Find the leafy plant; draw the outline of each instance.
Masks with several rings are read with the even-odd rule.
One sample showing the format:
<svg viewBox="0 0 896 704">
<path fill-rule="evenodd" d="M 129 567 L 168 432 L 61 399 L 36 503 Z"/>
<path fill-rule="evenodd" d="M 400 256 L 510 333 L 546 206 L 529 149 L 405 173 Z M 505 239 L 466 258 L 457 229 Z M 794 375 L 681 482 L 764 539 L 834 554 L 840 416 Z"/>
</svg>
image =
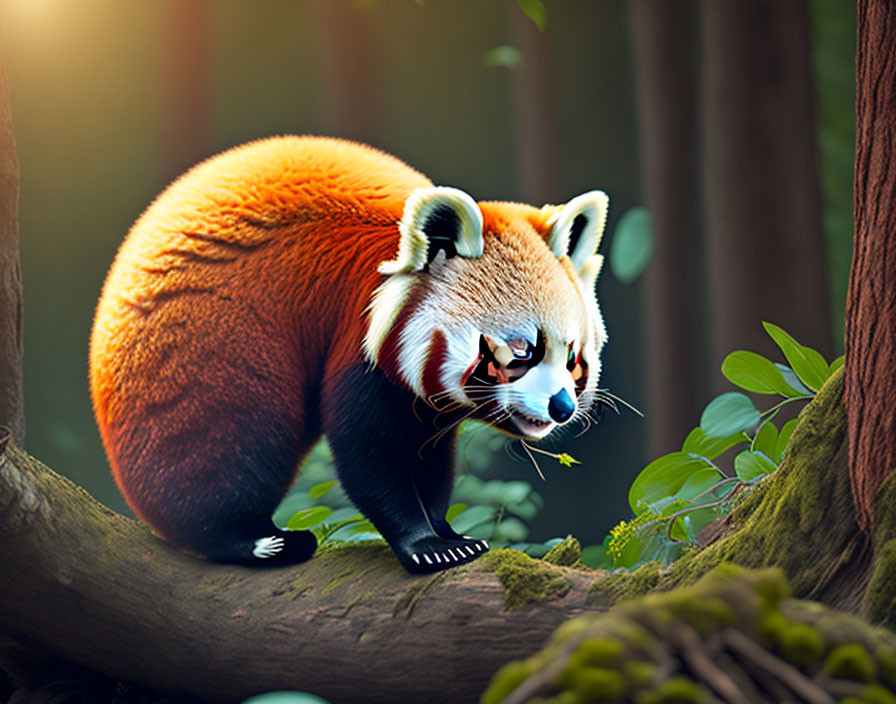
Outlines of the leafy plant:
<svg viewBox="0 0 896 704">
<path fill-rule="evenodd" d="M 453 497 L 455 501 L 448 509 L 446 519 L 458 533 L 485 539 L 496 547 L 511 547 L 522 550 L 534 556 L 541 556 L 562 539 L 557 538 L 541 543 L 526 542 L 530 532 L 527 524 L 544 506 L 543 500 L 529 482 L 480 478 L 471 472 L 484 472 L 490 464 L 493 453 L 504 449 L 506 437 L 484 426 L 472 423 L 462 426 L 459 434 L 458 449 L 461 460 L 468 470 L 457 477 Z M 331 541 L 353 542 L 382 539 L 376 528 L 355 509 L 336 480 L 332 455 L 326 442 L 322 441 L 314 448 L 305 462 L 296 484 L 274 514 L 274 524 L 294 530 L 312 530 L 320 543 Z M 547 453 L 568 467 L 576 461 L 568 455 Z"/>
<path fill-rule="evenodd" d="M 739 392 L 724 393 L 712 400 L 703 411 L 699 426 L 690 432 L 679 451 L 659 457 L 644 468 L 631 485 L 628 499 L 635 517 L 614 527 L 601 545 L 585 548 L 582 560 L 595 568 L 632 568 L 649 561 L 672 562 L 696 542 L 697 534 L 712 521 L 730 511 L 738 493 L 753 486 L 775 470 L 783 458 L 797 419 L 789 420 L 778 429 L 773 420 L 784 405 L 811 400 L 827 379 L 844 363 L 842 356 L 829 363 L 815 350 L 802 345 L 778 326 L 764 321 L 763 326 L 783 354 L 787 364 L 773 362 L 756 353 L 740 350 L 727 355 L 721 368 L 726 378 L 742 390 L 784 398 L 761 412 L 749 397 Z M 733 461 L 733 474 L 722 469 L 717 461 L 725 452 L 739 450 Z"/>
</svg>

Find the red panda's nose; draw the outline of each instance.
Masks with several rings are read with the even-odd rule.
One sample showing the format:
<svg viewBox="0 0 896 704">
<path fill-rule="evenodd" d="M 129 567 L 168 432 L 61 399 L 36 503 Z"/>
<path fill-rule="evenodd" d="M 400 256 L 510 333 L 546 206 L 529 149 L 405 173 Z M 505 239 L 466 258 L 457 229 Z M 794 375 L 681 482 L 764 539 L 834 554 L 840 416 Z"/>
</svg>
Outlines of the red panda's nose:
<svg viewBox="0 0 896 704">
<path fill-rule="evenodd" d="M 549 398 L 549 402 L 548 409 L 550 417 L 556 422 L 561 423 L 569 419 L 572 415 L 575 409 L 575 405 L 569 394 L 564 388 Z"/>
</svg>

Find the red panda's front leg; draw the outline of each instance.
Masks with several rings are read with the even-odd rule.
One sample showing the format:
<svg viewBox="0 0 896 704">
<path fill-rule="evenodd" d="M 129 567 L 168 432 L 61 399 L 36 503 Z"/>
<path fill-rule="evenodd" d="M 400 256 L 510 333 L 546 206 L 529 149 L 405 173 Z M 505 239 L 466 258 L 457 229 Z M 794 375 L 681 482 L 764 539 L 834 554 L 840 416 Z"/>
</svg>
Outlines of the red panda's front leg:
<svg viewBox="0 0 896 704">
<path fill-rule="evenodd" d="M 442 438 L 438 443 L 426 442 L 438 431 L 432 424 L 433 416 L 418 407 L 415 414 L 412 394 L 391 384 L 379 369 L 358 364 L 325 387 L 323 397 L 323 429 L 333 452 L 340 481 L 349 498 L 383 535 L 404 567 L 412 573 L 434 572 L 473 560 L 488 551 L 487 542 L 455 534 L 444 519 L 453 478 L 454 436 Z"/>
</svg>

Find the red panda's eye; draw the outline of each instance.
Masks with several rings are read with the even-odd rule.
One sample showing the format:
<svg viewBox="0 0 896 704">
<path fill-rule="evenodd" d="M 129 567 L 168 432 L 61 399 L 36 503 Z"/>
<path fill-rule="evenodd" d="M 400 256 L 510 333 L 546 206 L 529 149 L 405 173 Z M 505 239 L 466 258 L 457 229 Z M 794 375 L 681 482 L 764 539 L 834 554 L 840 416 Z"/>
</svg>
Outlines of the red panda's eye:
<svg viewBox="0 0 896 704">
<path fill-rule="evenodd" d="M 576 353 L 571 342 L 568 350 L 568 354 L 566 366 L 568 371 L 573 372 L 576 367 L 580 364 L 581 360 L 581 351 Z"/>
<path fill-rule="evenodd" d="M 515 360 L 524 361 L 531 359 L 535 347 L 529 341 L 524 338 L 519 337 L 517 338 L 512 338 L 507 344 L 511 351 Z"/>
</svg>

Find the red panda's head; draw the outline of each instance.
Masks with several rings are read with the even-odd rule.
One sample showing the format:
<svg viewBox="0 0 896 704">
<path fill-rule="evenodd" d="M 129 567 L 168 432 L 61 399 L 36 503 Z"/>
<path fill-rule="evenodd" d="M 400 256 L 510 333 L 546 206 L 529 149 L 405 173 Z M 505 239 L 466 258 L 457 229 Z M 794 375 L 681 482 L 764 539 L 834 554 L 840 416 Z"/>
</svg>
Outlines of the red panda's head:
<svg viewBox="0 0 896 704">
<path fill-rule="evenodd" d="M 476 202 L 467 194 L 451 187 L 418 188 L 408 197 L 399 229 L 401 234 L 397 259 L 380 264 L 379 272 L 387 276 L 371 300 L 368 329 L 364 342 L 366 357 L 439 410 L 459 405 L 470 407 L 471 414 L 505 431 L 532 439 L 543 438 L 555 428 L 585 415 L 593 402 L 600 370 L 599 353 L 607 337 L 594 290 L 603 257 L 596 252 L 605 224 L 608 199 L 602 191 L 587 192 L 563 206 L 534 207 L 510 203 Z"/>
</svg>

